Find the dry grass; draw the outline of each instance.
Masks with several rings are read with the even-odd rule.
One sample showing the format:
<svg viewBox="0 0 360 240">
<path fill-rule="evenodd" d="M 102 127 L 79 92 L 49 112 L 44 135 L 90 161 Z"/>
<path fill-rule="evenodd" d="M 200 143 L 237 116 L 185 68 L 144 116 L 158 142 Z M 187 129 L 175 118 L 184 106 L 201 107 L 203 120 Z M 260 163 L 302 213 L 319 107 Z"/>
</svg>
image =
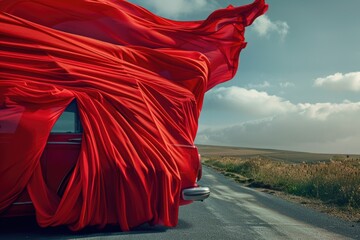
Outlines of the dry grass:
<svg viewBox="0 0 360 240">
<path fill-rule="evenodd" d="M 294 163 L 272 160 L 259 156 L 246 157 L 232 156 L 223 156 L 209 157 L 203 159 L 205 164 L 222 170 L 230 174 L 241 175 L 247 178 L 250 185 L 263 187 L 282 191 L 295 195 L 318 199 L 326 203 L 335 204 L 338 206 L 358 211 L 360 208 L 360 158 L 334 157 L 328 161 L 305 163 Z"/>
</svg>

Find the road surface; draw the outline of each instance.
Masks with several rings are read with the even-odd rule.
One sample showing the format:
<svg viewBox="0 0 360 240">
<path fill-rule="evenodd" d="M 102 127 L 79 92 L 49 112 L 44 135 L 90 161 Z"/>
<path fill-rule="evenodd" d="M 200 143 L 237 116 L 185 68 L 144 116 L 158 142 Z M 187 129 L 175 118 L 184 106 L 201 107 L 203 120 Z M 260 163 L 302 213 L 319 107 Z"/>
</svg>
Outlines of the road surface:
<svg viewBox="0 0 360 240">
<path fill-rule="evenodd" d="M 15 219 L 0 222 L 0 239 L 103 239 L 142 239 L 146 240 L 155 239 L 194 239 L 198 240 L 237 239 L 245 240 L 250 239 L 307 239 L 360 239 L 360 224 L 345 222 L 318 212 L 308 209 L 300 205 L 288 202 L 266 193 L 243 187 L 211 169 L 204 167 L 203 178 L 200 183 L 211 188 L 211 197 L 203 202 L 198 202 L 180 208 L 179 223 L 176 228 L 152 227 L 145 225 L 138 228 L 131 232 L 121 232 L 114 226 L 101 231 L 94 229 L 89 229 L 76 233 L 72 233 L 64 227 L 42 229 L 37 226 L 33 218 Z"/>
</svg>

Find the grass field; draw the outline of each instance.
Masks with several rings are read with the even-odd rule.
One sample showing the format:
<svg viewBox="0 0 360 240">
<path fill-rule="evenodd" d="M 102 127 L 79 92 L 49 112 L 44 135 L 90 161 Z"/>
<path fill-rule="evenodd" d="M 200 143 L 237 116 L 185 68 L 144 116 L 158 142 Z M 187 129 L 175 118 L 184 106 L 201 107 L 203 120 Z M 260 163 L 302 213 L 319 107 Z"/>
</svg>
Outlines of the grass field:
<svg viewBox="0 0 360 240">
<path fill-rule="evenodd" d="M 240 182 L 248 184 L 250 186 L 277 190 L 296 195 L 314 199 L 318 199 L 327 204 L 332 204 L 348 210 L 360 211 L 360 155 L 343 155 L 321 154 L 264 149 L 259 149 L 228 147 L 208 146 L 200 145 L 198 148 L 204 164 L 213 167 Z"/>
</svg>

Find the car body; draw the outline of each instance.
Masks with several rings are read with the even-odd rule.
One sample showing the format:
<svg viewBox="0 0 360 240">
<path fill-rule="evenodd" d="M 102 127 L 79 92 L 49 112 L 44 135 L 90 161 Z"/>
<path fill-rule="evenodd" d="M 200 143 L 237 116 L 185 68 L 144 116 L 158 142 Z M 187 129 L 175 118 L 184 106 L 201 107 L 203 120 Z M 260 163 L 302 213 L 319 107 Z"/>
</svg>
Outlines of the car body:
<svg viewBox="0 0 360 240">
<path fill-rule="evenodd" d="M 55 192 L 61 197 L 65 189 L 72 172 L 77 162 L 81 148 L 82 134 L 83 130 L 81 124 L 76 101 L 71 102 L 55 124 L 50 134 L 45 148 L 40 159 L 41 167 L 44 179 L 49 189 Z M 209 196 L 210 192 L 209 188 L 198 186 L 196 181 L 191 181 L 195 173 L 199 181 L 202 174 L 202 169 L 200 160 L 200 156 L 195 145 L 186 145 L 174 144 L 173 147 L 178 148 L 179 152 L 184 153 L 184 157 L 182 162 L 177 165 L 180 171 L 182 192 L 180 201 L 180 205 L 185 205 L 193 201 L 204 200 Z M 6 210 L 0 214 L 0 217 L 9 217 L 31 215 L 35 214 L 35 210 L 26 188 L 14 203 Z"/>
</svg>

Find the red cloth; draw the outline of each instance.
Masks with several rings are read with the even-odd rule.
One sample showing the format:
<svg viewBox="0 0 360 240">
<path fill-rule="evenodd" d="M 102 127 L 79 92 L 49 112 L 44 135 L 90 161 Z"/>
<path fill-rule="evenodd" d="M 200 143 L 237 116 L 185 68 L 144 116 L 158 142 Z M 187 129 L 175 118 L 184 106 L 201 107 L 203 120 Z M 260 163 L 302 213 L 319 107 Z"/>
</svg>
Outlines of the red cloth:
<svg viewBox="0 0 360 240">
<path fill-rule="evenodd" d="M 0 121 L 11 125 L 6 131 L 0 129 L 0 212 L 7 208 L 26 186 L 36 209 L 37 219 L 41 226 L 69 225 L 71 229 L 78 230 L 89 225 L 103 226 L 108 223 L 117 224 L 124 230 L 146 222 L 174 227 L 177 223 L 181 184 L 178 164 L 183 161 L 171 144 L 192 145 L 196 134 L 198 120 L 205 91 L 233 77 L 236 72 L 240 50 L 245 47 L 244 29 L 268 9 L 263 0 L 257 0 L 248 5 L 217 10 L 204 21 L 174 21 L 162 18 L 126 1 L 104 0 L 27 1 L 23 0 L 1 0 L 0 7 Z M 78 102 L 81 120 L 84 129 L 82 146 L 78 162 L 62 199 L 48 189 L 42 175 L 39 160 L 52 127 L 65 108 L 75 97 Z"/>
</svg>

